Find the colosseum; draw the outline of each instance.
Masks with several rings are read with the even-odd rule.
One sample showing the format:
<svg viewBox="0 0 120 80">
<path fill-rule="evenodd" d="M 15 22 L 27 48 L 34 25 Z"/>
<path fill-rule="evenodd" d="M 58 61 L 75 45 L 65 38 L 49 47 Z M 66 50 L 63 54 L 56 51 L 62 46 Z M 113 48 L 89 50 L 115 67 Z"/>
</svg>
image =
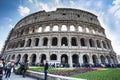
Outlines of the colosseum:
<svg viewBox="0 0 120 80">
<path fill-rule="evenodd" d="M 43 64 L 45 59 L 46 60 L 51 64 L 69 64 L 70 67 L 74 67 L 73 66 L 78 64 L 82 65 L 86 64 L 90 64 L 94 65 L 99 64 L 117 64 L 117 60 L 116 55 L 111 44 L 111 41 L 106 37 L 105 30 L 98 21 L 97 16 L 92 13 L 85 11 L 77 9 L 67 8 L 59 8 L 55 10 L 57 11 L 51 11 L 47 12 L 43 10 L 29 15 L 20 20 L 10 32 L 4 46 L 2 53 L 2 57 L 6 60 L 15 60 L 15 62 L 20 62 L 29 60 L 30 65 Z"/>
</svg>

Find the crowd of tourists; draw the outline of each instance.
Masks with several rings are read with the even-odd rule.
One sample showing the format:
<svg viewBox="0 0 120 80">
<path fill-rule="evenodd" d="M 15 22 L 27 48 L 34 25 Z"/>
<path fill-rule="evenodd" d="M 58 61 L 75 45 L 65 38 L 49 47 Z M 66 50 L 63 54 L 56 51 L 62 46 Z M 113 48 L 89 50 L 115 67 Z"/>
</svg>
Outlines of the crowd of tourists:
<svg viewBox="0 0 120 80">
<path fill-rule="evenodd" d="M 0 80 L 3 80 L 3 76 L 4 78 L 4 80 L 9 80 L 10 80 L 11 72 L 14 72 L 12 71 L 16 72 L 15 65 L 15 64 L 14 60 L 7 61 L 6 59 L 6 61 L 2 59 L 0 59 Z M 23 76 L 24 78 L 25 76 L 25 74 L 28 67 L 28 63 L 26 62 L 22 62 L 21 65 L 22 69 L 21 67 L 21 73 Z"/>
</svg>

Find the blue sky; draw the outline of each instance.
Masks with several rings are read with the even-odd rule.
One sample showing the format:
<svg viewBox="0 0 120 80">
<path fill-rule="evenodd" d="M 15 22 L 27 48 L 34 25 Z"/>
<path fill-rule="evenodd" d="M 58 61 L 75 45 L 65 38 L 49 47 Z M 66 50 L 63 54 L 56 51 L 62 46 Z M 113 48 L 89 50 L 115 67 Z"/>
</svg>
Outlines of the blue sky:
<svg viewBox="0 0 120 80">
<path fill-rule="evenodd" d="M 120 0 L 1 0 L 0 3 L 0 50 L 2 49 L 4 42 L 6 39 L 10 30 L 14 27 L 17 22 L 24 17 L 32 13 L 36 12 L 40 10 L 44 10 L 49 11 L 56 10 L 56 8 L 74 8 L 81 9 L 87 11 L 89 11 L 97 15 L 102 27 L 105 28 L 106 34 L 108 39 L 109 38 L 112 42 L 112 44 L 114 49 L 117 54 L 120 54 L 120 35 L 119 37 L 120 31 Z"/>
</svg>

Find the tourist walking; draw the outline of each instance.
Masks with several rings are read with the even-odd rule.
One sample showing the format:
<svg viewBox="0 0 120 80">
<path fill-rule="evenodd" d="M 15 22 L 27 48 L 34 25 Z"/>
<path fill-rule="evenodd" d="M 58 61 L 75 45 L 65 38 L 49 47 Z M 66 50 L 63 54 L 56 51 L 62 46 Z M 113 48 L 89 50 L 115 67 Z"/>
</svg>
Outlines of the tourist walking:
<svg viewBox="0 0 120 80">
<path fill-rule="evenodd" d="M 0 61 L 0 80 L 2 80 L 3 74 L 3 64 L 1 59 Z"/>
<path fill-rule="evenodd" d="M 28 68 L 28 60 L 22 64 L 22 72 L 24 78 L 26 76 L 26 72 Z"/>
<path fill-rule="evenodd" d="M 12 61 L 8 61 L 7 66 L 6 64 L 7 71 L 6 69 L 6 74 L 5 78 L 8 79 L 9 79 L 11 75 L 11 71 L 14 66 L 14 62 Z"/>
<path fill-rule="evenodd" d="M 48 70 L 48 62 L 47 60 L 44 66 L 44 80 L 47 80 L 47 76 Z"/>
</svg>

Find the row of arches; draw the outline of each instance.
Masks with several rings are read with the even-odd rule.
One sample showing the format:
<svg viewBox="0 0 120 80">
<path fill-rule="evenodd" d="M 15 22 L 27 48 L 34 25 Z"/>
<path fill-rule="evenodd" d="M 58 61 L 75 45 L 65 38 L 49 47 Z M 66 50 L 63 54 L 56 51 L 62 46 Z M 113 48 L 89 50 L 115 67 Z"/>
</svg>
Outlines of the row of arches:
<svg viewBox="0 0 120 80">
<path fill-rule="evenodd" d="M 94 54 L 91 56 L 90 56 L 87 54 L 82 55 L 82 57 L 81 57 L 77 54 L 73 54 L 73 55 L 68 57 L 68 55 L 66 54 L 61 54 L 60 56 L 60 60 L 57 59 L 59 59 L 57 54 L 45 55 L 47 54 L 42 54 L 39 56 L 35 55 L 37 54 L 32 54 L 29 56 L 28 54 L 24 54 L 23 56 L 20 54 L 16 55 L 10 55 L 5 58 L 9 60 L 11 59 L 17 61 L 15 62 L 25 61 L 29 60 L 29 61 L 31 65 L 35 65 L 36 63 L 36 62 L 40 63 L 38 64 L 42 64 L 45 62 L 43 61 L 47 59 L 47 56 L 49 56 L 48 62 L 49 61 L 53 60 L 56 61 L 60 61 L 61 64 L 67 64 L 65 63 L 72 64 L 80 64 L 78 63 L 82 64 L 80 63 L 85 64 L 102 64 L 100 63 L 105 64 L 115 64 L 115 58 L 108 55 L 109 56 L 100 55 L 98 58 L 98 56 Z M 38 57 L 40 58 L 38 59 L 39 61 L 38 62 L 37 60 L 37 56 Z M 70 59 L 72 59 L 72 63 L 70 63 Z M 82 58 L 81 60 L 79 59 Z"/>
<path fill-rule="evenodd" d="M 77 32 L 88 33 L 101 35 L 105 35 L 104 31 L 105 30 L 101 29 L 97 28 L 99 29 L 95 28 L 95 29 L 91 26 L 87 27 L 83 26 L 85 27 L 80 26 L 68 25 L 70 26 L 66 25 L 62 24 L 64 25 L 58 25 L 50 26 L 38 27 L 34 26 L 36 27 L 30 27 L 23 29 L 19 29 L 17 30 L 12 32 L 12 36 L 10 37 L 19 37 L 26 34 L 40 33 L 45 32 L 53 32 L 51 31 L 56 32 L 65 31 L 70 32 L 68 31 L 73 32 Z"/>
<path fill-rule="evenodd" d="M 107 49 L 111 49 L 111 44 L 110 43 L 106 41 L 100 40 L 97 39 L 97 40 L 91 38 L 89 39 L 85 38 L 81 38 L 79 39 L 76 37 L 71 37 L 70 39 L 67 37 L 61 37 L 61 40 L 59 37 L 55 37 L 47 38 L 49 37 L 45 37 L 41 38 L 37 38 L 31 39 L 32 38 L 25 40 L 18 40 L 18 42 L 12 42 L 8 44 L 8 48 L 6 49 L 10 49 L 22 47 L 38 46 L 48 46 L 48 44 L 51 46 L 80 46 L 87 47 L 87 46 L 91 47 L 102 48 Z M 43 41 L 40 41 L 41 40 Z"/>
</svg>

